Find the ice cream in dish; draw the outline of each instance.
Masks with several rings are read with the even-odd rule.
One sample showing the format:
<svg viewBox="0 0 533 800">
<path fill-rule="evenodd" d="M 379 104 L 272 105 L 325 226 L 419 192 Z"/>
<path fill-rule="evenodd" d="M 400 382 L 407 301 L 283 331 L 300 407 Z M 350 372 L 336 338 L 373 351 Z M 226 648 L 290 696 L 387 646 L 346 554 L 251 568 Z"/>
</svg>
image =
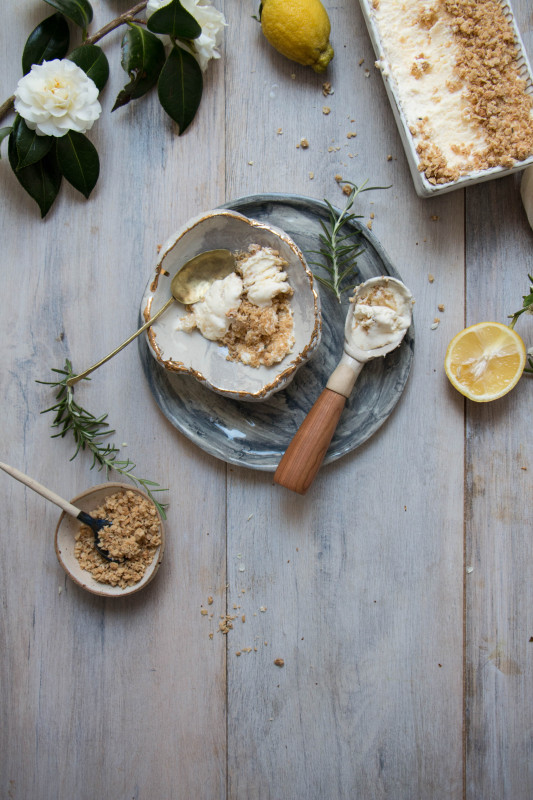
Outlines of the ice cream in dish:
<svg viewBox="0 0 533 800">
<path fill-rule="evenodd" d="M 141 308 L 143 319 L 148 319 L 168 298 L 171 281 L 188 260 L 210 250 L 225 249 L 235 254 L 235 269 L 228 280 L 212 286 L 202 305 L 188 306 L 177 303 L 150 327 L 147 334 L 150 353 L 167 373 L 174 375 L 189 375 L 213 391 L 235 399 L 262 400 L 287 385 L 301 365 L 314 353 L 320 341 L 321 331 L 320 301 L 316 281 L 299 247 L 283 230 L 269 223 L 251 219 L 234 210 L 218 209 L 191 219 L 162 246 L 154 276 L 146 287 Z"/>
<path fill-rule="evenodd" d="M 240 362 L 251 367 L 268 366 L 278 363 L 288 354 L 294 345 L 293 322 L 290 300 L 293 294 L 285 269 L 287 263 L 274 248 L 251 244 L 246 251 L 235 254 L 235 272 L 213 283 L 203 300 L 189 307 L 187 315 L 178 319 L 177 330 L 189 332 L 197 328 L 204 337 L 212 341 L 216 341 L 228 348 L 227 360 Z"/>
</svg>

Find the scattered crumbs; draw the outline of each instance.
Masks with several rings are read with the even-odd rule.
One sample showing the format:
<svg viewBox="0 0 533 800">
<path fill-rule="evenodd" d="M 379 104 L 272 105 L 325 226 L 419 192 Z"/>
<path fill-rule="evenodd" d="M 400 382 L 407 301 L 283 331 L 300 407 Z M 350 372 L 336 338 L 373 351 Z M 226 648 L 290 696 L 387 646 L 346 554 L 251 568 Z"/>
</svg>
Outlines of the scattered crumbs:
<svg viewBox="0 0 533 800">
<path fill-rule="evenodd" d="M 266 641 L 264 641 L 264 645 L 267 646 L 268 644 L 268 642 Z"/>
<path fill-rule="evenodd" d="M 322 113 L 325 115 L 329 115 L 331 111 L 331 108 L 327 106 L 323 106 L 322 109 Z"/>
<path fill-rule="evenodd" d="M 307 139 L 306 138 L 302 138 L 300 141 L 300 145 L 302 149 L 306 149 L 309 147 L 309 143 Z"/>
<path fill-rule="evenodd" d="M 393 156 L 390 154 L 388 154 L 387 157 L 387 161 L 391 161 L 393 160 Z"/>
<path fill-rule="evenodd" d="M 214 636 L 213 632 L 210 632 L 209 635 L 209 639 L 212 640 L 213 640 Z"/>
<path fill-rule="evenodd" d="M 295 73 L 291 73 L 291 78 L 292 80 L 296 80 L 296 75 Z"/>
<path fill-rule="evenodd" d="M 62 588 L 60 585 L 58 588 L 58 594 L 59 596 L 62 592 Z"/>
<path fill-rule="evenodd" d="M 61 331 L 56 339 L 56 341 L 61 342 L 64 340 L 65 336 L 65 335 L 64 331 Z"/>
<path fill-rule="evenodd" d="M 238 571 L 243 572 L 245 571 L 245 565 L 241 563 L 240 565 L 239 563 Z"/>
<path fill-rule="evenodd" d="M 161 251 L 162 245 L 163 244 L 159 244 L 156 246 L 156 250 L 158 254 Z"/>
<path fill-rule="evenodd" d="M 431 215 L 430 218 L 430 220 L 435 222 L 439 220 L 439 216 L 437 215 Z"/>
<path fill-rule="evenodd" d="M 372 222 L 370 219 L 367 223 L 367 228 L 370 230 L 372 230 Z"/>
<path fill-rule="evenodd" d="M 161 269 L 160 272 L 160 274 L 165 276 L 167 277 L 171 274 L 165 269 Z"/>
<path fill-rule="evenodd" d="M 314 179 L 314 172 L 309 172 L 309 179 L 312 180 Z"/>
<path fill-rule="evenodd" d="M 442 664 L 440 663 L 438 663 L 438 667 L 441 668 L 442 666 Z"/>
<path fill-rule="evenodd" d="M 361 58 L 358 63 L 359 66 L 362 66 L 363 62 L 364 64 L 365 59 L 363 58 Z"/>
<path fill-rule="evenodd" d="M 372 212 L 370 214 L 370 219 L 374 219 L 375 218 L 375 214 L 376 213 Z"/>
<path fill-rule="evenodd" d="M 533 642 L 533 636 L 531 636 L 529 640 L 530 643 Z"/>
<path fill-rule="evenodd" d="M 201 609 L 201 615 L 206 616 L 208 613 L 209 612 L 205 609 Z"/>
<path fill-rule="evenodd" d="M 370 71 L 367 69 L 366 68 L 364 73 L 366 78 L 369 78 L 370 76 Z"/>
<path fill-rule="evenodd" d="M 351 158 L 355 157 L 354 156 L 352 153 L 348 153 L 348 157 Z"/>
<path fill-rule="evenodd" d="M 429 273 L 428 276 L 428 281 L 431 283 L 433 283 L 435 279 L 433 274 L 431 273 Z"/>
<path fill-rule="evenodd" d="M 246 619 L 245 614 L 242 614 L 241 619 L 242 623 L 245 623 Z"/>
<path fill-rule="evenodd" d="M 241 591 L 243 594 L 246 593 L 246 589 L 242 589 Z"/>
<path fill-rule="evenodd" d="M 326 82 L 322 84 L 322 93 L 325 97 L 334 93 L 330 82 Z"/>
<path fill-rule="evenodd" d="M 242 652 L 247 653 L 253 652 L 252 651 L 252 647 L 244 647 L 243 649 L 242 647 Z"/>
<path fill-rule="evenodd" d="M 444 312 L 445 310 L 445 305 L 443 304 L 439 304 L 438 307 L 439 312 Z"/>
<path fill-rule="evenodd" d="M 347 139 L 351 139 L 357 137 L 357 133 L 355 131 L 351 131 L 347 133 L 346 137 Z"/>
<path fill-rule="evenodd" d="M 239 606 L 238 605 L 234 603 L 233 605 L 233 609 L 236 610 L 238 610 Z"/>
<path fill-rule="evenodd" d="M 343 186 L 342 190 L 345 195 L 349 196 L 351 193 L 351 187 L 347 184 Z"/>
<path fill-rule="evenodd" d="M 439 318 L 435 318 L 431 326 L 431 330 L 434 330 L 439 326 L 440 320 Z"/>
<path fill-rule="evenodd" d="M 212 605 L 213 603 L 213 597 L 211 596 L 209 596 L 207 600 L 208 604 L 208 605 Z"/>
<path fill-rule="evenodd" d="M 274 718 L 270 717 L 272 718 L 269 718 L 269 721 L 273 721 Z"/>
<path fill-rule="evenodd" d="M 254 162 L 250 160 L 249 162 L 248 160 L 248 165 L 250 165 L 250 166 L 254 165 Z"/>
<path fill-rule="evenodd" d="M 522 465 L 521 470 L 526 471 L 527 471 L 527 467 L 523 466 Z"/>
<path fill-rule="evenodd" d="M 223 615 L 225 616 L 221 616 L 219 623 L 219 631 L 224 634 L 228 634 L 229 630 L 233 629 L 233 621 L 235 618 L 235 616 L 227 615 Z"/>
<path fill-rule="evenodd" d="M 261 606 L 259 610 L 262 612 L 266 612 L 267 611 L 267 607 L 265 606 Z"/>
<path fill-rule="evenodd" d="M 280 658 L 276 658 L 274 661 L 274 665 L 275 665 L 278 667 L 283 667 L 284 665 L 284 659 Z"/>
<path fill-rule="evenodd" d="M 248 516 L 246 521 L 250 521 L 254 516 L 254 514 L 252 513 Z"/>
<path fill-rule="evenodd" d="M 404 505 L 404 512 L 406 512 L 407 508 L 406 509 L 406 505 Z"/>
<path fill-rule="evenodd" d="M 235 655 L 237 656 L 241 656 L 241 651 L 236 651 Z"/>
<path fill-rule="evenodd" d="M 281 126 L 280 128 L 278 128 L 276 132 L 278 136 L 279 135 L 282 135 L 283 133 Z"/>
<path fill-rule="evenodd" d="M 334 177 L 335 181 L 338 183 L 342 182 L 342 176 L 340 174 L 336 174 Z"/>
<path fill-rule="evenodd" d="M 473 572 L 473 567 L 471 566 L 467 566 L 466 568 L 466 572 L 469 574 Z"/>
</svg>

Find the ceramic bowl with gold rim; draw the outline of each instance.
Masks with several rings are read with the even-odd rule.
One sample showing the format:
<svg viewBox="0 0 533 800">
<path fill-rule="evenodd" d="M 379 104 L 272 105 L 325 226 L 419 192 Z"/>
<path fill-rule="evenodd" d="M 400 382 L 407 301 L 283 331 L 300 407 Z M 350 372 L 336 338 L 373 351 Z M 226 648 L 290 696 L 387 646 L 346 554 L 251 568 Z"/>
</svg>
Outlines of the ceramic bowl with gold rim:
<svg viewBox="0 0 533 800">
<path fill-rule="evenodd" d="M 273 248 L 287 264 L 284 269 L 293 292 L 290 303 L 293 321 L 294 346 L 281 361 L 271 366 L 249 366 L 238 360 L 228 360 L 228 347 L 204 337 L 198 329 L 187 332 L 178 328 L 178 321 L 188 313 L 187 308 L 176 301 L 146 332 L 151 354 L 164 369 L 177 374 L 187 374 L 215 392 L 228 397 L 245 401 L 261 401 L 288 385 L 301 365 L 311 357 L 320 343 L 321 329 L 320 303 L 317 284 L 301 250 L 287 234 L 275 226 L 254 220 L 232 210 L 217 209 L 205 213 L 190 220 L 162 246 L 154 275 L 149 281 L 142 299 L 141 312 L 144 322 L 169 300 L 172 277 L 193 257 L 209 250 L 226 249 L 236 254 L 246 252 L 251 245 Z"/>
</svg>

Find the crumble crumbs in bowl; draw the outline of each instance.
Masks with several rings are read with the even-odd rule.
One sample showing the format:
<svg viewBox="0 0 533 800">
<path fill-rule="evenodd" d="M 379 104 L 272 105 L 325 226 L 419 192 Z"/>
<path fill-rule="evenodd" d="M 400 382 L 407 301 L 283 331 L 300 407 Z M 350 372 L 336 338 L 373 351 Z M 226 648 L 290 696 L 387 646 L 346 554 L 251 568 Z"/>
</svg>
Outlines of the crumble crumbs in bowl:
<svg viewBox="0 0 533 800">
<path fill-rule="evenodd" d="M 321 329 L 320 301 L 316 282 L 301 250 L 285 232 L 275 226 L 251 219 L 235 211 L 219 209 L 201 215 L 189 221 L 162 248 L 154 276 L 147 285 L 140 310 L 145 321 L 168 300 L 172 278 L 188 260 L 201 253 L 225 248 L 235 255 L 235 272 L 212 284 L 203 300 L 188 307 L 177 302 L 148 329 L 147 337 L 151 354 L 165 370 L 176 373 L 187 374 L 215 392 L 237 400 L 261 401 L 288 385 L 298 368 L 312 356 L 320 343 Z"/>
<path fill-rule="evenodd" d="M 163 521 L 153 502 L 142 492 L 131 485 L 110 482 L 91 488 L 71 501 L 92 516 L 109 520 L 112 524 L 100 532 L 99 543 L 115 561 L 108 561 L 96 550 L 93 530 L 63 512 L 56 527 L 55 542 L 56 554 L 63 568 L 75 583 L 94 594 L 119 597 L 135 593 L 148 584 L 156 573 L 162 560 L 165 540 Z"/>
</svg>

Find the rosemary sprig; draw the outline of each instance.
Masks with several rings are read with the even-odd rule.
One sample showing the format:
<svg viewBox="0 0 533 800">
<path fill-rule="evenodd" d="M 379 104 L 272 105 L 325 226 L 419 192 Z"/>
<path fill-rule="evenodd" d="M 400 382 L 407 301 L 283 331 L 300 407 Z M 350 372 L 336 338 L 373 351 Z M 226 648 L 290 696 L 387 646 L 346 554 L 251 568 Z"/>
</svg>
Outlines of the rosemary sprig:
<svg viewBox="0 0 533 800">
<path fill-rule="evenodd" d="M 56 381 L 35 381 L 41 384 L 57 387 L 56 403 L 40 413 L 53 412 L 55 416 L 51 427 L 59 429 L 58 433 L 52 434 L 52 438 L 65 437 L 70 431 L 74 438 L 76 449 L 70 460 L 74 459 L 81 450 L 88 449 L 93 458 L 90 470 L 97 466 L 99 472 L 104 468 L 108 479 L 111 469 L 127 477 L 135 484 L 143 488 L 155 505 L 164 520 L 166 519 L 165 506 L 156 499 L 154 492 L 166 491 L 158 484 L 145 478 L 140 478 L 133 473 L 137 465 L 129 459 L 118 459 L 119 448 L 108 442 L 102 442 L 103 437 L 109 438 L 115 431 L 110 429 L 107 420 L 107 414 L 96 417 L 77 403 L 74 398 L 74 388 L 67 385 L 67 380 L 75 375 L 70 361 L 66 359 L 64 369 L 52 369 L 52 371 L 63 377 Z"/>
<path fill-rule="evenodd" d="M 533 279 L 532 275 L 528 274 L 528 278 L 530 283 L 530 290 L 529 294 L 522 297 L 523 301 L 523 304 L 521 308 L 513 314 L 508 316 L 512 319 L 508 326 L 512 329 L 514 329 L 516 323 L 521 315 L 525 313 L 533 314 Z M 528 361 L 529 367 L 524 368 L 524 372 L 533 374 L 533 348 L 528 351 Z"/>
<path fill-rule="evenodd" d="M 323 233 L 319 235 L 321 246 L 319 250 L 308 251 L 312 254 L 321 256 L 323 261 L 309 261 L 311 265 L 320 267 L 326 271 L 330 277 L 325 277 L 319 274 L 314 275 L 318 281 L 332 292 L 340 304 L 342 294 L 354 288 L 357 269 L 356 259 L 365 250 L 349 241 L 353 235 L 353 230 L 343 234 L 343 226 L 355 219 L 359 219 L 363 216 L 350 213 L 356 198 L 363 192 L 391 187 L 367 187 L 368 179 L 360 187 L 349 181 L 342 181 L 343 185 L 352 187 L 344 208 L 339 214 L 327 199 L 324 199 L 329 211 L 329 227 L 320 219 Z M 349 278 L 352 283 L 347 283 Z"/>
</svg>

